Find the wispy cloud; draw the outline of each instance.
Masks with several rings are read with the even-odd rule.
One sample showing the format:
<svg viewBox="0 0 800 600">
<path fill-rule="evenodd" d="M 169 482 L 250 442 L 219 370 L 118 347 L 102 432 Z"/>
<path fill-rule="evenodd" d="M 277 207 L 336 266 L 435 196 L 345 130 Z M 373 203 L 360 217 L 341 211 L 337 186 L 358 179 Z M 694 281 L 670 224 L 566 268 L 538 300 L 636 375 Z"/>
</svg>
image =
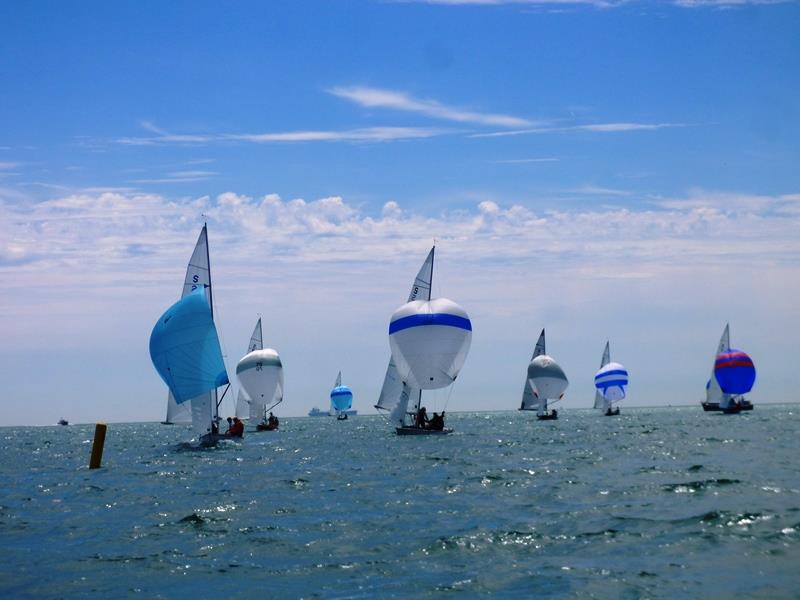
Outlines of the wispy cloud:
<svg viewBox="0 0 800 600">
<path fill-rule="evenodd" d="M 282 142 L 310 142 L 314 141 L 333 142 L 344 141 L 367 142 L 377 142 L 427 138 L 454 132 L 454 131 L 438 128 L 394 127 L 371 127 L 339 131 L 312 130 L 270 133 L 248 134 L 228 134 L 222 137 L 229 140 L 244 141 L 259 143 Z"/>
<path fill-rule="evenodd" d="M 429 138 L 455 132 L 451 130 L 440 128 L 408 127 L 373 127 L 342 130 L 305 130 L 278 132 L 229 133 L 201 135 L 183 134 L 170 134 L 148 122 L 143 122 L 142 127 L 159 135 L 143 137 L 127 137 L 115 139 L 116 143 L 125 145 L 142 146 L 169 144 L 202 144 L 232 142 L 272 143 L 311 142 L 379 142 Z M 193 163 L 191 161 L 185 164 L 203 164 L 214 159 L 199 159 Z"/>
<path fill-rule="evenodd" d="M 679 123 L 647 123 L 625 122 L 615 122 L 611 123 L 606 123 L 588 124 L 557 127 L 538 127 L 516 130 L 492 132 L 488 133 L 471 133 L 469 137 L 482 138 L 502 137 L 535 134 L 578 132 L 582 131 L 602 133 L 611 133 L 641 131 L 649 131 L 670 128 L 687 127 L 687 124 Z"/>
<path fill-rule="evenodd" d="M 331 94 L 350 101 L 367 108 L 380 108 L 415 113 L 439 119 L 463 123 L 509 127 L 521 127 L 530 126 L 535 123 L 527 119 L 509 115 L 473 111 L 446 105 L 436 100 L 415 98 L 406 92 L 359 86 L 351 87 L 335 87 L 329 90 Z"/>
<path fill-rule="evenodd" d="M 608 8 L 618 6 L 629 3 L 631 0 L 410 0 L 427 4 L 450 5 L 511 5 L 515 4 L 524 5 L 555 5 L 559 6 L 578 5 L 587 5 L 602 8 Z"/>
<path fill-rule="evenodd" d="M 538 158 L 508 159 L 490 161 L 496 164 L 526 164 L 539 163 L 558 162 L 561 160 L 556 157 L 540 157 Z"/>
<path fill-rule="evenodd" d="M 400 3 L 421 3 L 435 5 L 458 6 L 491 6 L 516 5 L 565 7 L 566 6 L 589 6 L 604 9 L 638 4 L 642 5 L 647 3 L 640 0 L 395 0 Z M 732 8 L 756 5 L 769 5 L 791 3 L 797 0 L 669 0 L 668 3 L 678 7 L 689 8 Z"/>
<path fill-rule="evenodd" d="M 169 183 L 182 183 L 202 181 L 216 176 L 218 172 L 199 170 L 186 170 L 184 171 L 178 171 L 167 173 L 165 177 L 150 179 L 139 179 L 132 181 L 135 183 L 156 184 Z"/>
</svg>

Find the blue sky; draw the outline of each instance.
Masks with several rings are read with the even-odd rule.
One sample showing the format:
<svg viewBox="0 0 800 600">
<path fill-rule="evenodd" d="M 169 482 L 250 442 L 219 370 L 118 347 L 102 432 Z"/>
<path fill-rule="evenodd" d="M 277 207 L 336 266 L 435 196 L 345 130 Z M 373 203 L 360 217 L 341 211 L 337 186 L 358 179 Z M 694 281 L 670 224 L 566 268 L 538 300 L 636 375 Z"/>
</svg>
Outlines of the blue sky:
<svg viewBox="0 0 800 600">
<path fill-rule="evenodd" d="M 697 402 L 722 328 L 731 321 L 733 342 L 752 354 L 760 371 L 754 401 L 797 400 L 798 377 L 791 359 L 800 319 L 797 303 L 800 244 L 800 100 L 800 5 L 796 2 L 686 0 L 671 2 L 443 0 L 426 2 L 156 3 L 29 2 L 0 4 L 0 266 L 5 292 L 0 302 L 0 358 L 7 369 L 7 407 L 0 424 L 51 423 L 62 415 L 73 420 L 155 420 L 163 417 L 163 386 L 149 362 L 146 343 L 153 321 L 176 298 L 188 257 L 204 218 L 208 219 L 221 334 L 231 366 L 245 348 L 258 312 L 264 316 L 265 342 L 281 351 L 286 367 L 286 414 L 300 414 L 324 402 L 339 368 L 356 394 L 355 407 L 368 411 L 377 397 L 388 351 L 387 318 L 402 300 L 434 237 L 440 242 L 435 290 L 458 301 L 473 316 L 474 345 L 452 397 L 450 410 L 516 408 L 528 359 L 541 326 L 548 328 L 549 350 L 572 379 L 565 407 L 588 406 L 603 344 L 610 337 L 613 356 L 632 372 L 631 405 Z"/>
</svg>

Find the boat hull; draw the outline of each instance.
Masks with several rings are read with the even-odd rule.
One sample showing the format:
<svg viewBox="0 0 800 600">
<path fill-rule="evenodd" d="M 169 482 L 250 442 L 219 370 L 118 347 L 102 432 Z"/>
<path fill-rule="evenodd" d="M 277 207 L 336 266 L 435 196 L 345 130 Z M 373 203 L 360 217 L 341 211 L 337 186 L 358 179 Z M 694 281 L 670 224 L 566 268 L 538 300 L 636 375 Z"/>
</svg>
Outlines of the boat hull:
<svg viewBox="0 0 800 600">
<path fill-rule="evenodd" d="M 256 425 L 256 431 L 277 431 L 279 426 L 275 426 L 267 424 L 260 423 Z"/>
<path fill-rule="evenodd" d="M 604 412 L 604 416 L 619 416 L 620 412 L 619 408 L 617 408 L 613 410 L 608 410 Z"/>
<path fill-rule="evenodd" d="M 543 421 L 552 420 L 557 420 L 559 415 L 555 414 L 546 414 L 544 415 L 537 415 L 537 420 Z"/>
<path fill-rule="evenodd" d="M 441 430 L 424 429 L 419 427 L 396 427 L 396 431 L 397 435 L 443 435 L 452 433 L 454 431 L 448 427 Z"/>
<path fill-rule="evenodd" d="M 717 402 L 701 402 L 701 407 L 702 405 L 704 411 L 724 411 Z M 740 410 L 734 412 L 745 411 L 749 411 L 753 410 L 754 406 L 751 402 L 744 400 L 740 403 Z"/>
</svg>

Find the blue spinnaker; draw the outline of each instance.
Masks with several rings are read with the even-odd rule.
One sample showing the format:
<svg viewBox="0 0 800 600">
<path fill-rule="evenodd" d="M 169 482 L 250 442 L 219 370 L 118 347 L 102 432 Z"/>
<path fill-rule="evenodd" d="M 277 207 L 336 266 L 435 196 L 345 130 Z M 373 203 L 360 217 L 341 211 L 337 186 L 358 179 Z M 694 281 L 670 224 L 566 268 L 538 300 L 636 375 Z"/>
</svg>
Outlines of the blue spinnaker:
<svg viewBox="0 0 800 600">
<path fill-rule="evenodd" d="M 218 336 L 204 288 L 201 286 L 171 306 L 159 319 L 152 331 L 149 345 L 152 362 L 178 403 L 184 402 L 229 382 L 222 355 Z"/>
<path fill-rule="evenodd" d="M 349 387 L 345 386 L 336 386 L 331 392 L 331 401 L 334 407 L 338 411 L 345 411 L 350 409 L 352 405 L 353 394 Z"/>
</svg>

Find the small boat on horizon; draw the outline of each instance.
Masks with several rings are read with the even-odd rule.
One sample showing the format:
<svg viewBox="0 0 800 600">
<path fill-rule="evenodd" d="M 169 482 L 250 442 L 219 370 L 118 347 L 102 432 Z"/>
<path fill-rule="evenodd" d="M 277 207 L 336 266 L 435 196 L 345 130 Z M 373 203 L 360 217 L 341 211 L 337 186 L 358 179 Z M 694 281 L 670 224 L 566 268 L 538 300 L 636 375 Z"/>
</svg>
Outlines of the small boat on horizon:
<svg viewBox="0 0 800 600">
<path fill-rule="evenodd" d="M 519 410 L 537 411 L 537 420 L 558 420 L 558 413 L 557 409 L 548 410 L 548 399 L 551 405 L 562 399 L 568 386 L 568 380 L 563 370 L 551 357 L 546 354 L 546 346 L 545 329 L 542 329 L 528 366 L 521 404 Z"/>
<path fill-rule="evenodd" d="M 69 423 L 66 419 L 62 418 L 60 418 L 57 423 L 58 425 L 63 426 L 68 426 L 69 424 Z"/>
</svg>

